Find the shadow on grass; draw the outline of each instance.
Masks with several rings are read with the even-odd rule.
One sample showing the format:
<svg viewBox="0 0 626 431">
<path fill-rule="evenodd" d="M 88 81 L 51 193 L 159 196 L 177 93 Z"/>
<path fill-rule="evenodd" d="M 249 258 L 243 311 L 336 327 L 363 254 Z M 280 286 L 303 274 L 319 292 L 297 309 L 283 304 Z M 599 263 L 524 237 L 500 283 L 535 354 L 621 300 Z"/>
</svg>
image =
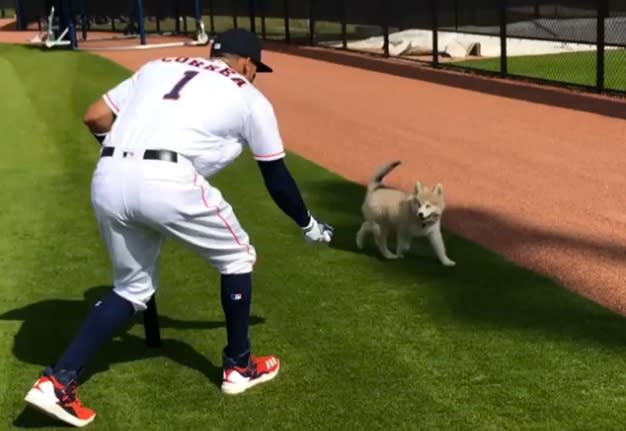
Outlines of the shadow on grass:
<svg viewBox="0 0 626 431">
<path fill-rule="evenodd" d="M 426 293 L 432 305 L 433 319 L 451 319 L 463 320 L 475 327 L 481 327 L 496 331 L 510 329 L 535 332 L 542 337 L 554 337 L 582 343 L 599 343 L 605 347 L 621 349 L 626 348 L 626 319 L 538 274 L 526 270 L 476 244 L 466 240 L 444 228 L 444 237 L 450 257 L 457 262 L 457 267 L 449 268 L 441 266 L 426 241 L 416 241 L 412 254 L 399 261 L 388 261 L 381 258 L 372 240 L 368 240 L 365 251 L 359 251 L 355 244 L 355 236 L 362 220 L 360 210 L 365 190 L 361 185 L 341 180 L 308 184 L 307 189 L 315 198 L 316 204 L 333 210 L 326 219 L 337 229 L 331 247 L 343 251 L 371 256 L 373 260 L 371 267 L 382 272 L 400 290 L 408 278 L 424 280 L 423 289 L 408 294 L 422 304 Z M 574 251 L 587 250 L 626 263 L 626 246 L 609 246 L 587 238 L 564 235 L 546 230 L 538 230 L 514 223 L 490 213 L 472 209 L 449 207 L 444 215 L 444 225 L 446 220 L 483 226 L 487 231 L 509 239 L 510 251 L 529 243 L 560 247 Z"/>
<path fill-rule="evenodd" d="M 24 362 L 44 367 L 54 362 L 74 336 L 87 313 L 90 306 L 96 302 L 113 287 L 110 286 L 98 286 L 86 290 L 84 300 L 50 299 L 28 305 L 22 308 L 8 311 L 0 315 L 0 320 L 24 321 L 15 336 L 12 351 L 16 358 Z M 132 362 L 152 357 L 166 357 L 181 365 L 198 371 L 217 386 L 221 384 L 221 364 L 214 364 L 188 344 L 171 338 L 163 338 L 161 347 L 156 349 L 147 347 L 144 338 L 129 334 L 128 330 L 136 324 L 141 324 L 143 318 L 139 313 L 133 321 L 116 333 L 115 338 L 103 346 L 88 365 L 80 379 L 82 384 L 95 374 L 108 370 L 112 364 Z M 160 328 L 210 330 L 226 327 L 224 321 L 208 321 L 180 320 L 161 315 L 159 319 Z M 24 409 L 14 422 L 15 426 L 26 428 L 44 427 L 56 422 L 28 409 Z M 250 325 L 261 324 L 265 322 L 264 318 L 251 316 Z"/>
</svg>

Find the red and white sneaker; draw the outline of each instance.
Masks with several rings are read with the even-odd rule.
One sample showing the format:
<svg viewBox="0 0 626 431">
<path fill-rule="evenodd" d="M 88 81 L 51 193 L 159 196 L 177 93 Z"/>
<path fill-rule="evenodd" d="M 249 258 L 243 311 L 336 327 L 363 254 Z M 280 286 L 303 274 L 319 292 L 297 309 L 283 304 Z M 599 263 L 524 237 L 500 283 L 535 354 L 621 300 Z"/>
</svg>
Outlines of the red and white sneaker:
<svg viewBox="0 0 626 431">
<path fill-rule="evenodd" d="M 273 379 L 278 374 L 280 367 L 280 361 L 278 357 L 274 356 L 257 357 L 251 356 L 247 367 L 233 366 L 228 366 L 228 360 L 225 360 L 225 365 L 223 373 L 222 391 L 227 394 L 236 394 L 241 393 L 254 386 L 260 383 L 266 382 Z"/>
<path fill-rule="evenodd" d="M 28 405 L 51 417 L 62 421 L 76 427 L 81 427 L 85 426 L 94 420 L 96 413 L 83 405 L 77 396 L 76 391 L 78 384 L 75 379 L 66 384 L 62 383 L 58 378 L 53 375 L 49 367 L 44 372 L 43 376 L 37 380 L 24 399 Z"/>
</svg>

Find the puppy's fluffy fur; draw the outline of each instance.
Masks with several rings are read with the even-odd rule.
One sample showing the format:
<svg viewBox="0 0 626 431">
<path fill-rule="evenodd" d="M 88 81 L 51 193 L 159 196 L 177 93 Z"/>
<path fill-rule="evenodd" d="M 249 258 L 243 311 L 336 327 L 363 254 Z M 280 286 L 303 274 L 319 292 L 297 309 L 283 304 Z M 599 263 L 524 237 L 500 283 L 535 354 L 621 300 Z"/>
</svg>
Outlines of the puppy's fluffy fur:
<svg viewBox="0 0 626 431">
<path fill-rule="evenodd" d="M 444 266 L 454 266 L 455 262 L 447 256 L 440 225 L 440 220 L 445 208 L 445 200 L 443 187 L 440 183 L 431 189 L 423 185 L 418 181 L 413 192 L 407 192 L 386 186 L 382 182 L 385 176 L 399 165 L 401 161 L 394 161 L 376 170 L 368 185 L 365 198 L 361 208 L 365 219 L 356 236 L 356 244 L 359 249 L 363 249 L 366 235 L 372 233 L 380 253 L 387 259 L 397 259 L 410 249 L 412 239 L 416 237 L 427 237 L 435 253 Z M 390 251 L 387 244 L 388 237 L 392 232 L 396 232 L 396 254 Z"/>
</svg>

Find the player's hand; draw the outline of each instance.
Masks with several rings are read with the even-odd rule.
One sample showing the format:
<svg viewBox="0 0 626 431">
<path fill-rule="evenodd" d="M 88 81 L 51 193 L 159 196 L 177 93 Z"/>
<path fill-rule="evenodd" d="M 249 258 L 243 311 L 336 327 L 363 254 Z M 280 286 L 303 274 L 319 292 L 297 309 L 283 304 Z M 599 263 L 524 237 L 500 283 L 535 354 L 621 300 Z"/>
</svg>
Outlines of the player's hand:
<svg viewBox="0 0 626 431">
<path fill-rule="evenodd" d="M 334 231 L 333 227 L 327 224 L 317 220 L 312 216 L 310 218 L 309 224 L 303 228 L 304 235 L 307 242 L 314 242 L 329 243 L 332 239 Z"/>
</svg>

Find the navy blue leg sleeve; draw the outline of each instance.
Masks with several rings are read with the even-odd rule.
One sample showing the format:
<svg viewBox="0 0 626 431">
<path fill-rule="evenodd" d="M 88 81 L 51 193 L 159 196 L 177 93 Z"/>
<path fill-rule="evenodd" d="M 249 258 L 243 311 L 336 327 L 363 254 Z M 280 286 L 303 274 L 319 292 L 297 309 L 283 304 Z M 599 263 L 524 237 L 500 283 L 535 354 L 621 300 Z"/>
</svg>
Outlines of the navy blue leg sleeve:
<svg viewBox="0 0 626 431">
<path fill-rule="evenodd" d="M 54 367 L 55 372 L 63 370 L 70 370 L 79 373 L 90 358 L 105 342 L 109 341 L 115 331 L 132 318 L 135 311 L 131 303 L 111 291 L 94 305 L 75 338 Z"/>
<path fill-rule="evenodd" d="M 249 330 L 250 311 L 251 307 L 252 281 L 252 273 L 243 274 L 221 275 L 221 300 L 226 320 L 227 334 L 227 345 L 224 351 L 225 355 L 233 360 L 239 365 L 243 366 L 247 365 L 250 353 Z"/>
</svg>

